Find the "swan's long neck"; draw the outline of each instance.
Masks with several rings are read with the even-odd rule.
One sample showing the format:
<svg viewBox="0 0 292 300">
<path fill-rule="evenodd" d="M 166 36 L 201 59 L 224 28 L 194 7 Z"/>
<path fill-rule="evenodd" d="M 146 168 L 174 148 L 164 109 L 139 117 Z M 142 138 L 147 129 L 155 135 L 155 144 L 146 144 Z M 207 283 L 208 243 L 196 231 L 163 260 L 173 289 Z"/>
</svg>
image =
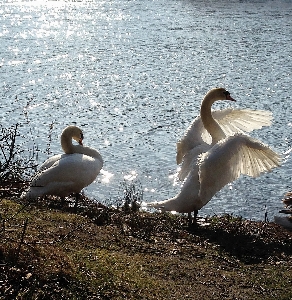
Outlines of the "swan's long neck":
<svg viewBox="0 0 292 300">
<path fill-rule="evenodd" d="M 78 145 L 73 145 L 72 140 L 72 136 L 70 136 L 64 132 L 61 136 L 61 146 L 63 150 L 66 154 L 71 154 L 76 153 L 76 146 Z M 80 147 L 82 147 L 81 145 Z"/>
<path fill-rule="evenodd" d="M 212 104 L 219 99 L 214 99 L 212 96 L 207 94 L 204 99 L 202 103 L 200 113 L 201 119 L 206 130 L 208 131 L 212 138 L 212 144 L 216 143 L 220 140 L 225 137 L 225 135 L 223 131 L 212 115 L 211 108 Z"/>
</svg>

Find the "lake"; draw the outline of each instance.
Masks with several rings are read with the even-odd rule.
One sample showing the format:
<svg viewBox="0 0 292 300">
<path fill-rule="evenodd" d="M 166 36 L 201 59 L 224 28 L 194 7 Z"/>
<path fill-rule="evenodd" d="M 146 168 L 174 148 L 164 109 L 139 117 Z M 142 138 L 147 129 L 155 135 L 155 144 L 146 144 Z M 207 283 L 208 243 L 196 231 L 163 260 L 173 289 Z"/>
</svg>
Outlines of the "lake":
<svg viewBox="0 0 292 300">
<path fill-rule="evenodd" d="M 284 157 L 283 165 L 258 178 L 243 177 L 225 187 L 199 212 L 200 216 L 228 213 L 255 220 L 263 220 L 266 206 L 269 220 L 283 208 L 281 200 L 285 192 L 291 190 L 291 176 L 292 164 L 290 155 L 292 135 L 291 101 L 292 43 L 292 1 L 263 1 L 143 0 L 98 1 L 0 1 L 0 42 L 1 126 L 8 127 L 20 122 L 23 138 L 19 138 L 24 149 L 39 148 L 39 163 L 43 162 L 48 156 L 62 152 L 59 142 L 60 134 L 65 126 L 75 124 L 82 128 L 85 136 L 84 144 L 98 149 L 105 160 L 103 171 L 94 183 L 85 189 L 85 194 L 103 203 L 110 204 L 123 194 L 123 182 L 133 182 L 143 190 L 143 200 L 147 202 L 172 197 L 180 190 L 180 184 L 176 179 L 176 144 L 190 123 L 198 114 L 202 98 L 211 87 L 222 86 L 229 90 L 236 103 L 220 102 L 213 105 L 214 110 L 229 107 L 271 110 L 274 117 L 272 126 L 255 131 L 251 135 L 268 144 Z"/>
</svg>

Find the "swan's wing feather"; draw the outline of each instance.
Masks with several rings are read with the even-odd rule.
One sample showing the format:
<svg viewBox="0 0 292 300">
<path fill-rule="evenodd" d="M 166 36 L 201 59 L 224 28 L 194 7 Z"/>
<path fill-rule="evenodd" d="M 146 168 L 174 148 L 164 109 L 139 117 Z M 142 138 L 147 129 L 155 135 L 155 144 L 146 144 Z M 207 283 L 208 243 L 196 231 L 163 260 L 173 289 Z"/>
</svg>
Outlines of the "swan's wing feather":
<svg viewBox="0 0 292 300">
<path fill-rule="evenodd" d="M 212 140 L 211 137 L 207 131 L 204 127 L 200 117 L 198 116 L 191 124 L 187 129 L 184 135 L 178 143 L 177 141 L 177 153 L 176 160 L 179 165 L 182 161 L 184 156 L 192 149 L 204 143 L 212 144 L 211 143 Z"/>
<path fill-rule="evenodd" d="M 80 154 L 74 153 L 76 154 L 65 154 L 61 156 L 61 159 L 57 160 L 48 168 L 39 171 L 34 178 L 31 183 L 31 188 L 43 188 L 43 190 L 39 189 L 36 193 L 44 194 L 65 195 L 72 192 L 80 192 L 81 189 L 93 182 L 100 171 L 102 167 L 102 161 L 98 160 L 86 155 Z"/>
<path fill-rule="evenodd" d="M 246 135 L 238 134 L 227 138 L 218 143 L 206 153 L 201 156 L 199 176 L 201 185 L 200 190 L 200 197 L 204 205 L 212 198 L 214 194 L 227 184 L 238 178 L 242 174 L 257 177 L 263 172 L 270 171 L 275 167 L 279 166 L 281 161 L 280 156 L 266 145 Z"/>
<path fill-rule="evenodd" d="M 210 148 L 211 147 L 209 144 L 205 143 L 202 144 L 197 146 L 192 149 L 188 152 L 187 152 L 183 158 L 183 161 L 179 172 L 178 173 L 178 177 L 180 181 L 182 181 L 188 176 L 189 172 L 193 170 L 194 167 L 197 163 L 198 158 L 202 153 L 207 152 Z"/>
<path fill-rule="evenodd" d="M 82 167 L 82 154 L 67 154 L 61 159 L 57 160 L 48 168 L 40 169 L 32 181 L 31 186 L 44 186 L 51 181 L 60 182 L 71 181 L 79 172 Z"/>
<path fill-rule="evenodd" d="M 39 168 L 39 172 L 42 171 L 43 171 L 49 168 L 55 163 L 59 160 L 61 159 L 62 155 L 65 155 L 63 154 L 58 154 L 60 155 L 55 155 L 47 159 Z"/>
<path fill-rule="evenodd" d="M 225 109 L 221 110 L 213 111 L 212 114 L 214 118 L 218 123 L 226 135 L 227 136 L 233 135 L 235 133 L 239 133 L 250 132 L 250 131 L 262 128 L 264 126 L 270 126 L 273 118 L 270 111 L 259 110 L 241 109 Z"/>
<path fill-rule="evenodd" d="M 218 110 L 212 111 L 213 117 L 218 123 L 227 137 L 236 133 L 240 133 L 249 132 L 253 130 L 262 128 L 264 126 L 269 126 L 271 123 L 273 117 L 271 112 L 262 110 L 238 109 L 226 109 L 222 110 Z M 199 145 L 204 143 L 211 144 L 212 140 L 210 135 L 204 127 L 199 115 L 187 129 L 184 135 L 181 140 L 177 144 L 177 154 L 176 159 L 178 164 L 182 163 L 183 158 L 190 150 Z"/>
</svg>

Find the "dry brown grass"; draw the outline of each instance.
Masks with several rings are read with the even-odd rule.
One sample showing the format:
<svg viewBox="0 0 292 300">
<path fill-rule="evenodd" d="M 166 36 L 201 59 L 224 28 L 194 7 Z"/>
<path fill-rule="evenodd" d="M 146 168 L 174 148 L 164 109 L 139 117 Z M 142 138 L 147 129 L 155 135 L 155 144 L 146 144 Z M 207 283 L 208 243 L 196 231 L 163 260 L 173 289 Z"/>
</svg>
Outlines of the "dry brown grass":
<svg viewBox="0 0 292 300">
<path fill-rule="evenodd" d="M 78 214 L 73 214 L 70 208 L 59 209 L 56 200 L 28 205 L 15 201 L 1 199 L 0 204 L 0 289 L 0 299 L 292 299 L 292 236 L 290 232 L 272 223 L 254 222 L 231 216 L 212 217 L 202 225 L 189 228 L 184 217 L 167 214 L 128 213 L 99 206 L 89 200 L 85 201 Z"/>
</svg>

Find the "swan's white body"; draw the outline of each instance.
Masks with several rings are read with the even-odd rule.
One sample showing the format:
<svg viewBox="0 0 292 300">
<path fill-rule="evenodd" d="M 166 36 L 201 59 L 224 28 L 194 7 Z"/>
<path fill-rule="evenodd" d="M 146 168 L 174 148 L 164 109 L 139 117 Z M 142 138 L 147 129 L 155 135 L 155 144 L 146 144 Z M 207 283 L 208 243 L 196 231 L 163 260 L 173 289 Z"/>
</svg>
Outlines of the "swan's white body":
<svg viewBox="0 0 292 300">
<path fill-rule="evenodd" d="M 242 174 L 248 175 L 254 177 L 259 176 L 261 172 L 269 171 L 280 164 L 280 158 L 278 154 L 262 143 L 244 134 L 244 132 L 248 132 L 271 124 L 272 114 L 266 111 L 238 110 L 229 109 L 211 112 L 211 107 L 214 102 L 220 100 L 230 100 L 235 101 L 225 89 L 221 88 L 217 88 L 209 91 L 202 102 L 200 116 L 196 118 L 187 130 L 183 138 L 177 144 L 177 164 L 183 163 L 179 174 L 179 180 L 185 180 L 180 192 L 174 197 L 163 201 L 149 203 L 146 205 L 152 207 L 166 211 L 174 211 L 182 213 L 189 213 L 200 209 L 207 204 L 214 195 L 217 192 L 228 183 L 234 181 Z"/>
<path fill-rule="evenodd" d="M 61 136 L 61 144 L 65 154 L 55 155 L 44 162 L 30 184 L 30 189 L 22 196 L 26 198 L 33 199 L 45 195 L 54 195 L 62 197 L 65 197 L 72 193 L 80 193 L 83 188 L 91 184 L 95 179 L 99 173 L 103 165 L 103 161 L 101 156 L 98 151 L 92 148 L 83 146 L 82 143 L 83 135 L 81 130 L 75 126 L 70 126 L 65 128 Z M 72 145 L 72 139 L 78 141 L 79 145 Z"/>
</svg>

